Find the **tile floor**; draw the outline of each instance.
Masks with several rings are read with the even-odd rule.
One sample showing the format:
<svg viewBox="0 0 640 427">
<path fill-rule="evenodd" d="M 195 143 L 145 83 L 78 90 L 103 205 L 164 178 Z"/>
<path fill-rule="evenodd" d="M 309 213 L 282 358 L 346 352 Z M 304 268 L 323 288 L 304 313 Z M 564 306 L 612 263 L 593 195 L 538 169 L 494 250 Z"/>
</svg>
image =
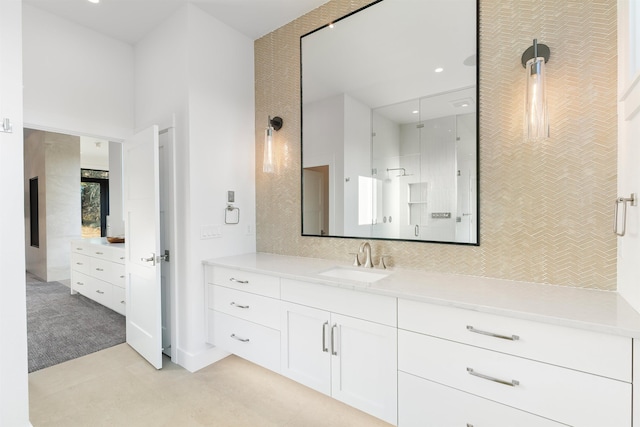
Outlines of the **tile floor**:
<svg viewBox="0 0 640 427">
<path fill-rule="evenodd" d="M 162 370 L 156 371 L 125 343 L 84 357 L 29 374 L 30 408 L 30 420 L 34 427 L 59 426 L 69 427 L 104 426 L 116 427 L 165 426 L 267 427 L 271 426 L 298 427 L 330 426 L 335 427 L 390 427 L 388 424 L 285 378 L 235 356 L 230 356 L 195 373 L 190 373 L 166 359 Z"/>
</svg>

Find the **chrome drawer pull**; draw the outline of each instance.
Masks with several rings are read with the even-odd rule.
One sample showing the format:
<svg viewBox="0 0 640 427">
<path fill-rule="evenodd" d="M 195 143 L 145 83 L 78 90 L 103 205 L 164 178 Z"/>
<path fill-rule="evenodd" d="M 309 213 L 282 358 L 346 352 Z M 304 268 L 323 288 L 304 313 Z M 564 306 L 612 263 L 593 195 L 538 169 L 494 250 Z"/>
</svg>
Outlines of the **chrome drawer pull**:
<svg viewBox="0 0 640 427">
<path fill-rule="evenodd" d="M 120 303 L 124 305 L 126 305 L 126 303 L 123 299 Z"/>
<path fill-rule="evenodd" d="M 82 282 L 76 282 L 77 285 L 84 286 L 84 283 Z"/>
<path fill-rule="evenodd" d="M 232 302 L 229 304 L 238 308 L 244 309 L 248 309 L 251 307 L 248 305 L 241 305 L 234 303 L 236 302 Z"/>
<path fill-rule="evenodd" d="M 472 368 L 466 367 L 467 371 L 470 375 L 484 379 L 494 382 L 512 387 L 518 386 L 520 384 L 519 381 L 515 380 L 508 381 L 489 376 L 475 372 Z"/>
<path fill-rule="evenodd" d="M 77 247 L 76 250 L 81 251 L 84 249 L 80 247 Z"/>
<path fill-rule="evenodd" d="M 77 265 L 82 265 L 84 264 L 80 262 L 76 262 Z"/>
<path fill-rule="evenodd" d="M 103 252 L 96 251 L 95 254 L 99 255 L 103 255 Z"/>
<path fill-rule="evenodd" d="M 121 275 L 120 278 L 123 279 L 125 278 L 125 275 Z"/>
<path fill-rule="evenodd" d="M 322 326 L 322 350 L 323 352 L 327 352 L 329 351 L 328 347 L 326 343 L 326 330 L 329 325 L 329 323 L 327 320 Z"/>
<path fill-rule="evenodd" d="M 243 284 L 247 284 L 250 282 L 247 280 L 239 280 L 232 277 L 232 278 L 229 279 L 229 281 L 235 282 Z"/>
<path fill-rule="evenodd" d="M 245 343 L 250 341 L 250 339 L 246 338 L 241 338 L 235 335 L 236 334 L 231 334 L 230 337 L 237 340 Z"/>
<path fill-rule="evenodd" d="M 100 294 L 104 294 L 104 291 L 96 290 L 96 292 Z"/>
<path fill-rule="evenodd" d="M 514 341 L 519 340 L 519 336 L 515 335 L 510 335 L 512 336 L 498 334 L 481 330 L 477 329 L 470 325 L 467 325 L 465 328 L 471 332 L 475 333 L 489 336 L 502 339 Z"/>
<path fill-rule="evenodd" d="M 104 269 L 100 268 L 96 268 L 96 271 L 104 271 Z"/>
</svg>

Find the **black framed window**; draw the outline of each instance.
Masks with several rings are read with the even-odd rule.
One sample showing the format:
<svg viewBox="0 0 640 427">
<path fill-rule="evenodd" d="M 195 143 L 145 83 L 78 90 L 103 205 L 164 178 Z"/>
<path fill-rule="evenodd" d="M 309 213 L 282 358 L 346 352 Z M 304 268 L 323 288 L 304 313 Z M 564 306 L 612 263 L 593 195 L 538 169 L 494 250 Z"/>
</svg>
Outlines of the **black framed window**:
<svg viewBox="0 0 640 427">
<path fill-rule="evenodd" d="M 88 169 L 81 169 L 81 193 L 82 237 L 106 237 L 106 218 L 109 213 L 109 172 L 105 171 Z"/>
<path fill-rule="evenodd" d="M 29 185 L 30 227 L 30 245 L 33 247 L 39 247 L 39 211 L 38 188 L 38 177 L 34 177 L 29 180 Z"/>
</svg>

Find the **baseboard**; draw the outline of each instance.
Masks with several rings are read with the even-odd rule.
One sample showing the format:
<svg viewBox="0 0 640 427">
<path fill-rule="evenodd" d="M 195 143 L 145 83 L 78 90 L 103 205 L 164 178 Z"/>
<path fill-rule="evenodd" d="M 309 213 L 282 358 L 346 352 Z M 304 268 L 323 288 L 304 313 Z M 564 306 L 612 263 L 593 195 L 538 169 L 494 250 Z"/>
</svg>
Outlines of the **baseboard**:
<svg viewBox="0 0 640 427">
<path fill-rule="evenodd" d="M 216 347 L 212 347 L 196 353 L 188 352 L 179 348 L 177 350 L 177 364 L 183 367 L 193 373 L 230 355 L 231 354 Z"/>
</svg>

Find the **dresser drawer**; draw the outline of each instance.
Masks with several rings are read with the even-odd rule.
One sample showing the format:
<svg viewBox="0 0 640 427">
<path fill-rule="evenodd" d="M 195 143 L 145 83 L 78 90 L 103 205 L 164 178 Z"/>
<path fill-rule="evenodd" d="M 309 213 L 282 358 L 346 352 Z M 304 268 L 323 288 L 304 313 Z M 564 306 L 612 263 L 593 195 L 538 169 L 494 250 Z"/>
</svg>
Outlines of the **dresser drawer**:
<svg viewBox="0 0 640 427">
<path fill-rule="evenodd" d="M 107 281 L 111 282 L 114 275 L 117 267 L 122 267 L 118 264 L 116 264 L 108 260 L 97 258 L 91 258 L 91 272 L 88 274 L 100 280 Z"/>
<path fill-rule="evenodd" d="M 282 300 L 312 307 L 382 324 L 395 327 L 397 322 L 396 298 L 329 286 L 287 279 L 282 279 L 281 290 Z"/>
<path fill-rule="evenodd" d="M 455 308 L 399 299 L 398 304 L 398 327 L 404 329 L 536 360 L 600 375 L 631 383 L 632 343 L 629 338 L 511 318 Z"/>
<path fill-rule="evenodd" d="M 71 252 L 71 270 L 80 272 L 86 274 L 91 274 L 91 260 L 93 259 L 88 256 L 81 253 L 75 252 Z"/>
<path fill-rule="evenodd" d="M 112 298 L 112 285 L 109 283 L 95 278 L 89 281 L 89 293 L 86 294 L 86 296 L 107 307 L 111 307 Z"/>
<path fill-rule="evenodd" d="M 209 296 L 209 308 L 274 329 L 280 330 L 280 301 L 278 300 L 254 294 L 220 286 L 213 285 L 209 285 L 210 289 Z"/>
<path fill-rule="evenodd" d="M 276 372 L 280 372 L 280 332 L 276 330 L 241 319 L 216 311 L 209 311 L 209 333 L 214 335 L 209 337 L 209 341 L 220 348 Z"/>
<path fill-rule="evenodd" d="M 580 426 L 629 426 L 631 422 L 631 384 L 577 371 L 420 334 L 400 330 L 398 336 L 398 360 L 399 370 L 445 385 L 566 424 Z"/>
<path fill-rule="evenodd" d="M 86 296 L 90 291 L 90 281 L 94 279 L 87 275 L 75 270 L 71 271 L 70 287 L 72 292 L 78 292 Z"/>
<path fill-rule="evenodd" d="M 402 427 L 438 427 L 459 426 L 523 427 L 527 426 L 544 427 L 560 427 L 565 425 L 467 393 L 399 371 L 398 380 L 398 425 Z"/>
<path fill-rule="evenodd" d="M 125 267 L 123 264 L 119 264 L 111 261 L 110 265 L 108 277 L 110 282 L 116 286 L 125 289 L 126 287 L 126 282 Z"/>
<path fill-rule="evenodd" d="M 213 268 L 212 277 L 212 284 L 219 285 L 274 298 L 280 298 L 280 280 L 278 277 L 249 272 L 221 267 L 209 267 Z"/>
<path fill-rule="evenodd" d="M 112 293 L 111 302 L 109 306 L 111 308 L 115 311 L 123 315 L 126 315 L 126 294 L 125 289 L 117 286 L 112 286 Z"/>
</svg>

